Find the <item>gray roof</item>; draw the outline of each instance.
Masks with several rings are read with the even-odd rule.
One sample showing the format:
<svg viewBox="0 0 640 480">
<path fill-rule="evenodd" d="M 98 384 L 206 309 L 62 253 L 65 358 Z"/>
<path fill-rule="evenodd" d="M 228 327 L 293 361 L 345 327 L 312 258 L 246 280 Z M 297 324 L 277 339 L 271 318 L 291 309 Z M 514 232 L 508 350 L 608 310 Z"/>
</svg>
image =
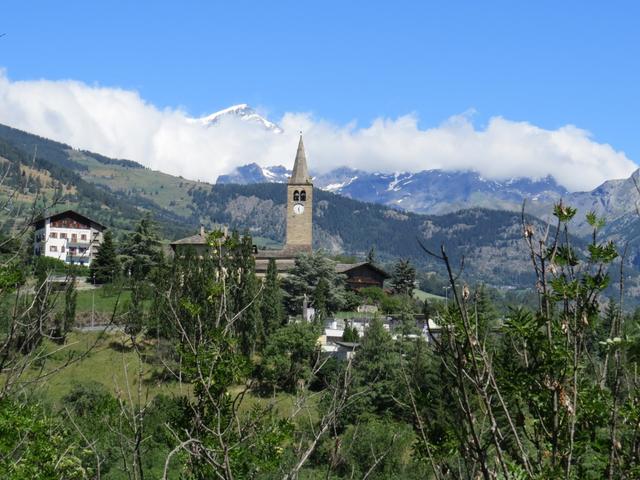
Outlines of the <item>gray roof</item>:
<svg viewBox="0 0 640 480">
<path fill-rule="evenodd" d="M 206 238 L 207 237 L 200 234 L 196 234 L 182 239 L 177 240 L 171 243 L 171 245 L 204 245 L 207 243 Z"/>
<path fill-rule="evenodd" d="M 293 169 L 292 174 L 289 180 L 288 184 L 312 184 L 311 179 L 309 175 L 308 170 L 302 135 L 300 137 Z"/>
<path fill-rule="evenodd" d="M 276 263 L 277 271 L 281 272 L 285 272 L 292 269 L 295 265 L 295 259 L 279 258 L 281 259 L 276 259 Z M 261 273 L 266 272 L 268 267 L 269 259 L 255 259 L 255 268 L 256 272 Z"/>
</svg>

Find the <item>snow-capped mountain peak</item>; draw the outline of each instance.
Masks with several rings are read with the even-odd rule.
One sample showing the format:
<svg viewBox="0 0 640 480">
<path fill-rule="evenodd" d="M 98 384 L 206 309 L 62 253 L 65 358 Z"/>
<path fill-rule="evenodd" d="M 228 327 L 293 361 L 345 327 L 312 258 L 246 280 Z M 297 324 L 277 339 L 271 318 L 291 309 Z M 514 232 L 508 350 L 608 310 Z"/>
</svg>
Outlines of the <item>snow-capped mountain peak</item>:
<svg viewBox="0 0 640 480">
<path fill-rule="evenodd" d="M 505 179 L 501 181 L 482 178 L 477 172 L 465 171 L 426 170 L 417 172 L 368 172 L 345 167 L 342 167 L 314 175 L 314 187 L 359 200 L 393 206 L 420 213 L 445 213 L 471 207 L 480 207 L 498 209 L 519 210 L 525 198 L 548 204 L 556 201 L 568 193 L 565 189 L 556 183 L 552 176 L 540 179 L 520 178 Z M 256 163 L 239 167 L 229 174 L 219 176 L 217 183 L 236 183 L 240 184 L 257 183 L 286 183 L 291 172 L 284 167 L 260 167 Z"/>
<path fill-rule="evenodd" d="M 207 116 L 194 119 L 196 122 L 206 126 L 210 126 L 219 123 L 222 119 L 230 117 L 236 117 L 248 122 L 256 123 L 261 125 L 266 129 L 278 134 L 283 133 L 282 127 L 272 122 L 260 115 L 251 107 L 247 104 L 238 104 L 213 113 Z"/>
</svg>

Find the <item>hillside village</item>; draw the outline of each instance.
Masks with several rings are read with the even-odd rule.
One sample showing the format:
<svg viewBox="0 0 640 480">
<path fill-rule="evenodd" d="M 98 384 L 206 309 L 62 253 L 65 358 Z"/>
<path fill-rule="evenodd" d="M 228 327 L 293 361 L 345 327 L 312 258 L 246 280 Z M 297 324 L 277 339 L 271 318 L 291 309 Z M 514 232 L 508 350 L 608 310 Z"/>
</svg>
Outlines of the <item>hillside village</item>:
<svg viewBox="0 0 640 480">
<path fill-rule="evenodd" d="M 640 5 L 591 2 L 328 2 L 5 2 L 0 28 L 0 480 L 640 480 L 640 139 L 636 131 Z"/>
<path fill-rule="evenodd" d="M 157 432 L 122 461 L 108 453 L 100 454 L 104 475 L 112 479 L 135 464 L 155 477 L 165 468 L 177 474 L 181 464 L 168 457 L 176 444 L 162 435 L 169 413 L 181 411 L 175 402 L 188 402 L 182 414 L 190 436 L 205 426 L 192 413 L 200 408 L 221 408 L 232 391 L 243 407 L 223 418 L 240 423 L 247 442 L 265 441 L 264 432 L 253 430 L 249 412 L 259 412 L 267 422 L 279 422 L 269 434 L 277 437 L 263 455 L 239 445 L 247 478 L 255 478 L 259 468 L 299 469 L 311 475 L 323 470 L 322 449 L 337 439 L 347 441 L 361 427 L 399 449 L 393 462 L 400 475 L 441 475 L 452 468 L 449 453 L 431 451 L 432 467 L 404 456 L 413 450 L 438 446 L 439 436 L 479 427 L 476 420 L 462 417 L 468 407 L 452 408 L 443 389 L 459 374 L 465 385 L 446 387 L 456 399 L 469 389 L 479 401 L 486 401 L 485 378 L 507 382 L 514 363 L 525 369 L 532 354 L 543 363 L 521 379 L 531 388 L 547 381 L 545 330 L 531 325 L 531 308 L 562 338 L 566 354 L 594 355 L 607 363 L 609 348 L 623 331 L 629 340 L 627 354 L 633 359 L 638 311 L 633 312 L 638 285 L 632 252 L 623 291 L 614 281 L 618 254 L 611 236 L 590 238 L 569 230 L 577 210 L 559 200 L 553 208 L 558 233 L 552 280 L 546 277 L 548 257 L 541 245 L 550 228 L 538 218 L 522 213 L 474 209 L 432 217 L 342 198 L 315 188 L 301 135 L 287 184 L 227 185 L 212 186 L 156 173 L 129 161 L 110 159 L 11 129 L 0 130 L 1 154 L 7 169 L 3 185 L 5 247 L 3 276 L 4 314 L 12 327 L 5 343 L 5 393 L 24 392 L 35 379 L 47 386 L 47 409 L 74 409 L 73 422 L 97 426 L 94 434 L 104 449 L 125 438 L 128 443 L 145 428 Z M 556 323 L 555 304 L 571 312 L 582 312 L 582 330 Z M 339 460 L 335 469 L 372 467 L 383 453 L 373 450 L 368 460 Z M 566 293 L 573 270 L 582 260 L 587 266 L 571 297 Z M 142 421 L 113 433 L 114 415 Z M 596 233 L 605 223 L 594 213 L 588 213 L 586 222 Z M 498 446 L 490 443 L 478 450 L 469 437 L 462 443 L 476 455 Z M 524 335 L 534 344 L 534 351 L 511 349 Z M 466 378 L 470 355 L 482 360 L 472 377 Z M 489 415 L 520 407 L 514 398 L 514 407 L 490 404 Z M 225 350 L 223 363 L 209 360 L 212 348 Z M 43 154 L 32 159 L 23 149 L 26 141 Z M 152 184 L 157 195 L 138 186 L 122 190 L 124 179 L 132 185 Z M 142 386 L 145 397 L 117 404 Z M 235 436 L 221 432 L 210 437 L 226 444 Z M 553 400 L 546 387 L 530 398 Z M 223 375 L 224 386 L 214 388 L 210 375 Z M 282 447 L 298 437 L 302 451 Z M 611 293 L 617 290 L 627 310 L 620 309 Z M 198 370 L 198 361 L 216 370 L 209 375 Z M 564 343 L 567 335 L 593 345 Z M 504 396 L 509 390 L 497 383 L 490 388 Z M 552 421 L 530 409 L 531 420 Z M 602 431 L 605 418 L 599 423 L 580 428 Z M 538 471 L 553 472 L 553 463 L 543 462 Z M 340 234 L 340 248 L 322 248 L 333 241 Z M 588 257 L 572 257 L 572 247 L 588 253 Z M 499 370 L 488 359 L 489 351 L 498 356 Z M 561 435 L 567 424 L 547 424 Z M 201 463 L 206 472 L 218 471 L 214 463 Z M 512 454 L 530 469 L 528 458 Z M 311 400 L 319 394 L 329 407 Z M 634 224 L 624 220 L 625 230 L 633 232 Z M 430 401 L 410 404 L 426 394 Z M 220 455 L 218 447 L 208 446 L 212 455 Z M 81 414 L 83 401 L 93 406 Z M 284 451 L 301 460 L 292 463 Z"/>
<path fill-rule="evenodd" d="M 302 254 L 313 254 L 313 184 L 309 173 L 302 136 L 300 136 L 292 172 L 288 181 L 287 196 L 285 245 L 279 249 L 252 246 L 253 268 L 257 278 L 264 282 L 272 262 L 280 279 L 286 277 L 292 269 L 301 267 L 297 257 Z M 81 284 L 88 281 L 96 288 L 96 275 L 103 284 L 104 268 L 94 266 L 96 261 L 100 264 L 105 262 L 99 253 L 107 227 L 72 210 L 49 215 L 33 223 L 34 233 L 33 258 L 43 257 L 55 259 L 70 266 L 87 267 L 91 273 L 87 279 L 73 279 Z M 323 352 L 342 357 L 346 354 L 352 355 L 359 344 L 352 341 L 363 335 L 374 315 L 381 315 L 380 306 L 372 302 L 365 294 L 360 296 L 353 312 L 339 312 L 344 318 L 335 317 L 336 312 L 319 312 L 324 323 L 324 329 L 318 339 L 318 344 Z M 333 273 L 340 278 L 348 292 L 355 294 L 364 291 L 376 292 L 377 297 L 397 291 L 399 286 L 387 281 L 393 277 L 371 258 L 364 261 L 346 263 L 332 262 Z M 170 243 L 171 253 L 180 258 L 193 254 L 198 258 L 211 257 L 213 253 L 210 235 L 202 225 L 198 233 Z M 410 315 L 416 320 L 412 331 L 423 335 L 428 341 L 440 330 L 434 320 L 427 317 L 418 304 L 416 312 Z M 288 321 L 295 322 L 298 317 L 307 322 L 314 322 L 317 308 L 315 295 L 305 296 L 300 310 L 293 312 Z M 388 310 L 382 318 L 384 329 L 395 332 L 402 319 L 399 311 Z M 222 228 L 222 240 L 230 237 L 228 226 Z M 416 284 L 415 272 L 403 281 Z M 410 285 L 409 291 L 413 292 L 415 285 Z"/>
<path fill-rule="evenodd" d="M 172 240 L 162 236 L 162 220 L 172 214 L 152 209 L 129 210 L 110 189 L 96 190 L 119 212 L 132 212 L 111 222 L 98 208 L 100 221 L 92 218 L 82 201 L 75 206 L 80 192 L 92 193 L 90 185 L 40 159 L 36 169 L 26 170 L 27 156 L 7 140 L 2 154 L 8 167 L 5 207 L 16 214 L 5 219 L 6 245 L 3 295 L 30 304 L 5 311 L 17 332 L 3 347 L 7 355 L 5 392 L 23 391 L 34 380 L 60 371 L 48 385 L 48 408 L 80 409 L 81 402 L 91 402 L 91 409 L 70 417 L 86 426 L 96 423 L 96 416 L 131 415 L 144 423 L 114 437 L 106 423 L 99 422 L 95 434 L 105 446 L 121 438 L 135 438 L 137 428 L 164 430 L 153 418 L 165 423 L 176 402 L 190 402 L 184 423 L 200 405 L 221 408 L 230 391 L 240 391 L 235 401 L 248 403 L 268 421 L 283 421 L 273 432 L 278 438 L 262 457 L 241 447 L 248 478 L 277 458 L 277 469 L 300 468 L 306 472 L 323 471 L 318 442 L 334 442 L 326 429 L 331 424 L 344 442 L 361 427 L 395 445 L 397 435 L 407 436 L 399 452 L 432 447 L 440 440 L 422 440 L 399 420 L 408 416 L 431 425 L 430 436 L 477 426 L 475 419 L 465 424 L 456 408 L 451 409 L 444 392 L 412 407 L 397 401 L 402 396 L 411 402 L 465 373 L 469 354 L 484 360 L 462 391 L 450 386 L 455 397 L 470 388 L 480 401 L 486 393 L 480 379 L 509 375 L 514 362 L 525 369 L 527 360 L 508 346 L 530 328 L 531 317 L 522 308 L 537 308 L 535 298 L 473 281 L 472 260 L 447 255 L 448 242 L 431 243 L 440 227 L 430 219 L 422 224 L 424 237 L 406 237 L 435 267 L 425 276 L 423 263 L 400 257 L 378 256 L 379 239 L 373 236 L 359 254 L 350 255 L 320 248 L 315 235 L 325 235 L 317 223 L 325 215 L 336 215 L 310 177 L 304 142 L 300 135 L 292 169 L 284 189 L 271 185 L 260 194 L 284 205 L 271 213 L 270 222 L 283 222 L 282 243 L 269 242 L 232 222 L 205 222 L 177 231 Z M 558 276 L 548 284 L 556 297 L 538 296 L 543 305 L 553 297 L 571 311 L 583 311 L 597 346 L 616 341 L 609 328 L 621 333 L 621 323 L 606 323 L 622 314 L 634 326 L 638 313 L 622 313 L 611 298 L 607 304 L 599 297 L 613 287 L 609 279 L 618 253 L 610 241 L 592 242 L 587 248 L 598 271 L 584 275 L 577 297 L 560 300 Z M 143 460 L 147 473 L 180 467 L 169 458 L 172 441 L 156 434 L 122 463 L 110 454 L 100 454 L 107 478 L 116 478 L 123 467 Z M 525 257 L 528 247 L 535 268 L 520 280 L 549 281 L 539 276 L 546 257 L 533 240 L 545 230 L 534 217 L 508 215 L 516 252 Z M 206 195 L 201 184 L 191 183 L 192 198 L 215 212 L 216 186 Z M 300 438 L 304 463 L 287 461 L 279 444 Z M 400 476 L 425 474 L 424 465 L 398 457 L 394 461 Z M 451 467 L 449 453 L 431 453 L 435 467 L 426 469 L 438 475 Z M 576 211 L 558 201 L 553 212 L 561 226 L 570 222 Z M 201 361 L 227 380 L 220 391 L 196 365 Z M 136 385 L 144 385 L 145 396 L 116 407 L 124 388 L 129 396 Z M 567 247 L 558 245 L 556 265 L 575 265 Z M 405 226 L 412 213 L 395 210 L 383 218 Z M 100 158 L 101 165 L 140 170 L 135 164 Z M 209 362 L 210 348 L 225 349 L 225 363 Z M 248 423 L 241 426 L 248 441 L 265 441 Z M 549 374 L 543 366 L 528 378 L 535 385 Z M 490 350 L 498 353 L 500 374 L 485 357 Z M 246 422 L 244 406 L 224 421 Z M 370 468 L 377 460 L 351 461 L 351 468 Z M 547 356 L 543 341 L 525 356 Z M 338 428 L 340 415 L 355 415 L 354 423 Z M 588 335 L 582 332 L 558 326 L 558 335 Z M 54 143 L 38 139 L 51 152 L 66 154 Z M 331 403 L 328 409 L 310 400 L 318 394 Z M 582 249 L 581 238 L 569 235 L 564 238 Z M 549 473 L 554 467 L 548 461 L 535 468 Z M 234 438 L 221 433 L 212 437 L 224 443 Z M 189 431 L 191 436 L 202 426 L 197 419 Z M 214 472 L 217 467 L 204 460 L 205 471 Z M 587 221 L 598 229 L 598 216 L 590 216 Z M 535 328 L 525 335 L 544 335 L 544 330 Z M 495 214 L 484 211 L 478 218 L 493 218 Z M 349 406 L 362 394 L 369 399 Z M 360 221 L 355 228 L 367 231 L 367 224 Z M 458 212 L 450 215 L 459 220 L 468 214 Z M 508 407 L 490 404 L 491 412 Z M 504 395 L 508 391 L 496 385 L 492 388 Z M 10 280 L 12 272 L 28 272 Z M 98 407 L 95 398 L 112 407 Z M 598 352 L 606 362 L 607 348 Z M 536 398 L 549 398 L 543 389 Z M 452 232 L 441 238 L 454 241 Z M 62 181 L 75 182 L 73 190 Z M 127 371 L 137 365 L 133 378 Z M 69 154 L 68 162 L 81 157 Z"/>
</svg>

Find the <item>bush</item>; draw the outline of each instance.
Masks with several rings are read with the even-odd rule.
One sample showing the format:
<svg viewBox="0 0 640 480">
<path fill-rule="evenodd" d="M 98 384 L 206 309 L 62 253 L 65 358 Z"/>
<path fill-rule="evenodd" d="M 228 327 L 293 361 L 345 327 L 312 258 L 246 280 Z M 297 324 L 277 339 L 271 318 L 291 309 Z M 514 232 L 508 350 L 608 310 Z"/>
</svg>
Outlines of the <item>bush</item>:
<svg viewBox="0 0 640 480">
<path fill-rule="evenodd" d="M 317 350 L 316 342 L 319 334 L 314 326 L 308 323 L 294 323 L 281 328 L 274 332 L 268 340 L 263 355 L 263 359 L 259 374 L 263 383 L 263 387 L 267 387 L 271 389 L 279 388 L 294 393 L 300 381 L 308 382 L 311 378 L 311 367 L 314 361 Z"/>
</svg>

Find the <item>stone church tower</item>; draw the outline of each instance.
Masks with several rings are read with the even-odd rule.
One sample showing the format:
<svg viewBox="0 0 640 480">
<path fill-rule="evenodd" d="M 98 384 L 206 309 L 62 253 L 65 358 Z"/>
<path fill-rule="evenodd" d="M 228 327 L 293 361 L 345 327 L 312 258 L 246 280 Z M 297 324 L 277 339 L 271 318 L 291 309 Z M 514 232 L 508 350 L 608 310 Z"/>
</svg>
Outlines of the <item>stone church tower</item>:
<svg viewBox="0 0 640 480">
<path fill-rule="evenodd" d="M 302 135 L 300 137 L 293 170 L 287 186 L 286 241 L 285 251 L 293 252 L 312 252 L 312 217 L 313 195 L 313 185 L 308 170 Z"/>
</svg>

